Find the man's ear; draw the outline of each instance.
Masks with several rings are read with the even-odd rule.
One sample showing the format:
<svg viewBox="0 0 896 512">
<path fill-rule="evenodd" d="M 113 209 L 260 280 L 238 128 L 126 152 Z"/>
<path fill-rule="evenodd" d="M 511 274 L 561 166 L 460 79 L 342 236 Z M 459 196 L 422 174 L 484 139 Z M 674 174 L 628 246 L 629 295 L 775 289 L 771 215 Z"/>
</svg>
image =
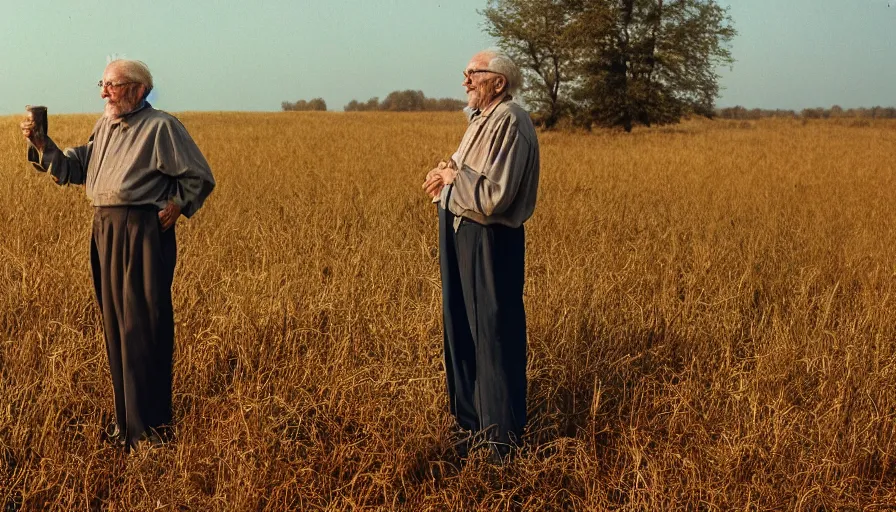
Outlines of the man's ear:
<svg viewBox="0 0 896 512">
<path fill-rule="evenodd" d="M 507 86 L 507 80 L 503 77 L 498 76 L 497 87 L 498 85 L 496 92 L 501 93 L 502 93 L 506 92 Z"/>
</svg>

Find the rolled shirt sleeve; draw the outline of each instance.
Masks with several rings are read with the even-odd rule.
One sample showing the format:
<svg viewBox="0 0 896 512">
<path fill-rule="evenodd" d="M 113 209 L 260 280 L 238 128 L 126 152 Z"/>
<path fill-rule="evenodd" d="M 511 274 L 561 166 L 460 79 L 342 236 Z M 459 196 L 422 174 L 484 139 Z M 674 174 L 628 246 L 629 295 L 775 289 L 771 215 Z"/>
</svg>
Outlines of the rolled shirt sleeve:
<svg viewBox="0 0 896 512">
<path fill-rule="evenodd" d="M 74 184 L 81 185 L 85 183 L 89 161 L 93 147 L 93 135 L 86 145 L 60 150 L 50 137 L 45 137 L 44 149 L 41 153 L 33 146 L 29 144 L 28 153 L 28 159 L 36 170 L 49 173 L 58 185 Z"/>
<path fill-rule="evenodd" d="M 181 207 L 182 214 L 188 217 L 192 216 L 202 205 L 215 186 L 215 181 L 205 158 L 185 128 L 178 120 L 171 118 L 170 122 L 161 124 L 156 135 L 153 166 L 162 173 L 173 178 L 175 185 L 169 200 Z"/>
</svg>

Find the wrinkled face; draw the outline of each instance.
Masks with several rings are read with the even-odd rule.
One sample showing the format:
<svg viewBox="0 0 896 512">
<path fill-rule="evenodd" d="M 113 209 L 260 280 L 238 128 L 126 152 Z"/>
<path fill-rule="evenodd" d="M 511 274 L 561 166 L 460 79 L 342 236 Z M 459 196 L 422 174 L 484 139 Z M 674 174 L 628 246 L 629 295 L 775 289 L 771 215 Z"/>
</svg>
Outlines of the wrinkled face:
<svg viewBox="0 0 896 512">
<path fill-rule="evenodd" d="M 116 118 L 135 109 L 145 90 L 145 86 L 129 80 L 120 67 L 113 64 L 108 66 L 103 74 L 101 92 L 101 97 L 106 100 L 105 111 L 105 116 L 111 118 Z"/>
<path fill-rule="evenodd" d="M 493 72 L 487 70 L 490 58 L 488 54 L 481 53 L 474 56 L 468 64 L 464 72 L 464 80 L 462 84 L 465 88 L 468 98 L 468 106 L 473 108 L 484 109 L 501 93 L 506 86 L 506 80 L 501 74 Z"/>
</svg>

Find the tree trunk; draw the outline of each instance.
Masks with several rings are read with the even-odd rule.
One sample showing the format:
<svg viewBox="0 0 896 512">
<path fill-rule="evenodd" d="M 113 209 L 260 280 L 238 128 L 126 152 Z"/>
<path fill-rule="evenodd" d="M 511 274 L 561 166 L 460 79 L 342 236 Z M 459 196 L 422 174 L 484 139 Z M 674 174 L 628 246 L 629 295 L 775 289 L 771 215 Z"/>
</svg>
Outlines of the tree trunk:
<svg viewBox="0 0 896 512">
<path fill-rule="evenodd" d="M 633 120 L 628 89 L 628 64 L 631 60 L 630 33 L 629 31 L 632 20 L 634 7 L 634 0 L 622 0 L 623 16 L 623 23 L 621 29 L 619 58 L 614 65 L 615 71 L 618 75 L 619 96 L 622 101 L 622 123 L 626 132 L 631 132 Z"/>
<path fill-rule="evenodd" d="M 656 62 L 655 56 L 656 52 L 656 45 L 660 34 L 663 12 L 663 0 L 657 0 L 657 4 L 652 14 L 651 27 L 651 34 L 645 52 L 645 59 L 647 66 L 646 75 L 646 93 L 643 120 L 644 124 L 649 127 L 653 116 L 653 103 L 652 105 L 654 83 L 653 78 Z"/>
<path fill-rule="evenodd" d="M 554 80 L 550 89 L 550 98 L 551 102 L 550 109 L 550 113 L 546 122 L 546 127 L 553 127 L 558 122 L 561 115 L 559 101 L 560 75 L 560 62 L 558 57 L 555 54 L 552 58 Z"/>
</svg>

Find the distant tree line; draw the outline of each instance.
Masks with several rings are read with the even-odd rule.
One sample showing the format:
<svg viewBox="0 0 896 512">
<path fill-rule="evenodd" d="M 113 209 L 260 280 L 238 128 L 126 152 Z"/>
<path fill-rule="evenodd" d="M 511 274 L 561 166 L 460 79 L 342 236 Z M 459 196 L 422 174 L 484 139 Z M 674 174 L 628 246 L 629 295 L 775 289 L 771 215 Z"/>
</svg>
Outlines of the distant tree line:
<svg viewBox="0 0 896 512">
<path fill-rule="evenodd" d="M 321 98 L 315 98 L 309 101 L 303 100 L 299 100 L 295 102 L 291 102 L 285 101 L 281 103 L 282 111 L 326 111 L 327 107 L 326 102 Z"/>
<path fill-rule="evenodd" d="M 767 118 L 834 119 L 841 118 L 886 119 L 896 119 L 896 107 L 849 108 L 845 109 L 837 104 L 827 109 L 821 107 L 804 109 L 800 111 L 788 109 L 750 109 L 740 106 L 717 108 L 707 117 L 735 120 L 755 120 Z M 345 111 L 391 111 L 395 112 L 416 111 L 460 111 L 467 103 L 463 101 L 451 98 L 426 98 L 422 91 L 406 90 L 392 92 L 382 101 L 375 97 L 363 102 L 353 100 L 343 107 Z M 301 100 L 294 102 L 283 101 L 281 105 L 283 111 L 327 111 L 326 102 L 321 98 L 315 98 L 309 101 Z M 531 116 L 539 124 L 545 125 L 545 113 L 536 110 Z"/>
<path fill-rule="evenodd" d="M 878 119 L 896 119 L 896 107 L 850 108 L 845 110 L 837 104 L 828 109 L 822 108 L 810 108 L 799 111 L 778 109 L 774 110 L 758 109 L 759 108 L 749 109 L 739 106 L 717 109 L 716 114 L 720 119 L 753 120 L 765 118 L 800 118 L 804 119 L 855 118 Z"/>
<path fill-rule="evenodd" d="M 405 90 L 391 92 L 380 102 L 378 97 L 371 98 L 365 102 L 360 102 L 356 100 L 352 100 L 344 107 L 344 111 L 388 111 L 397 112 L 420 111 L 458 111 L 467 105 L 465 101 L 452 98 L 426 98 L 423 91 Z"/>
</svg>

